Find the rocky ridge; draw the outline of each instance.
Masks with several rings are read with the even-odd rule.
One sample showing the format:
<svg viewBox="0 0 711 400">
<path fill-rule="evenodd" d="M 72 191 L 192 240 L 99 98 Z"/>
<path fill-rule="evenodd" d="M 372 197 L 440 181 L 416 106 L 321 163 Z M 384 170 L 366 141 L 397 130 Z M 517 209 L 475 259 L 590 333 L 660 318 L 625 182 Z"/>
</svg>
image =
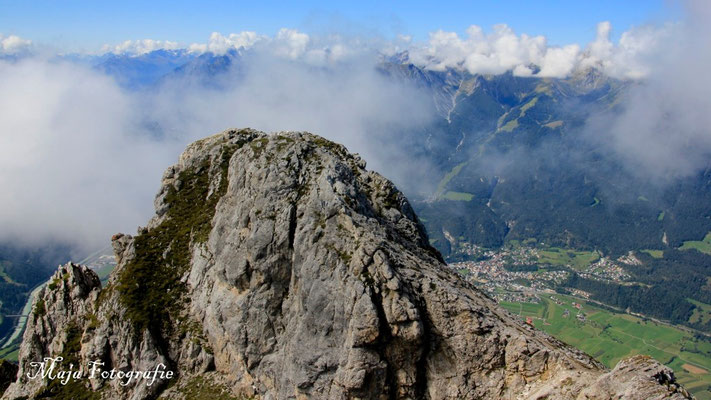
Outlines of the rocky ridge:
<svg viewBox="0 0 711 400">
<path fill-rule="evenodd" d="M 186 398 L 343 399 L 347 398 L 378 399 L 681 399 L 690 397 L 675 381 L 672 371 L 647 357 L 633 357 L 609 372 L 590 357 L 524 324 L 444 267 L 406 198 L 386 178 L 365 169 L 365 162 L 341 146 L 309 133 L 281 133 L 270 135 L 247 129 L 227 131 L 191 144 L 173 167 L 167 169 L 155 201 L 156 215 L 134 236 L 118 234 L 112 238 L 118 264 L 104 290 L 92 270 L 71 263 L 60 268 L 38 297 L 21 346 L 19 380 L 9 387 L 2 399 L 33 397 L 104 399 Z M 141 380 L 85 378 L 65 384 L 26 377 L 33 369 L 31 362 L 60 355 L 68 362 L 83 366 L 100 361 L 104 370 L 149 371 L 162 364 L 176 375 L 148 385 Z"/>
</svg>

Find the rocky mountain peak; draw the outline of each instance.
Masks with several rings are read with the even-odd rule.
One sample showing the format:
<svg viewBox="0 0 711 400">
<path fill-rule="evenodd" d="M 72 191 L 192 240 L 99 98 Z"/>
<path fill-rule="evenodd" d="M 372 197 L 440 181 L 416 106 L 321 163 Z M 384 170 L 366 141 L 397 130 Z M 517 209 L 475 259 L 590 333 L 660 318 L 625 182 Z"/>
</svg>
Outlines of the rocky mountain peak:
<svg viewBox="0 0 711 400">
<path fill-rule="evenodd" d="M 134 236 L 118 234 L 113 239 L 118 265 L 103 290 L 94 272 L 72 264 L 62 267 L 39 297 L 34 309 L 45 310 L 29 321 L 20 352 L 20 379 L 9 388 L 3 398 L 46 395 L 56 398 L 218 398 L 427 399 L 528 399 L 689 398 L 669 369 L 648 358 L 630 358 L 609 372 L 590 357 L 524 324 L 446 268 L 439 253 L 429 246 L 427 235 L 406 199 L 386 178 L 365 169 L 365 162 L 337 144 L 312 134 L 289 132 L 270 135 L 248 129 L 227 131 L 191 144 L 176 163 L 165 172 L 155 203 L 156 215 Z M 82 366 L 101 361 L 102 370 L 122 371 L 124 379 L 86 375 L 63 386 L 50 379 L 29 379 L 33 362 L 59 355 Z M 150 371 L 162 365 L 167 372 L 149 384 L 145 380 L 124 378 L 131 371 Z"/>
</svg>

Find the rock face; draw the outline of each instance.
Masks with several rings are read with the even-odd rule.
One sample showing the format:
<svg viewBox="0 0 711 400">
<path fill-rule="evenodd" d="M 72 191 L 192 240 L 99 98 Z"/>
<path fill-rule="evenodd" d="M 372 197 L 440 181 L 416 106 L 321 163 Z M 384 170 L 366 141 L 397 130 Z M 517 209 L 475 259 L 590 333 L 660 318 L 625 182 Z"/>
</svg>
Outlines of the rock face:
<svg viewBox="0 0 711 400">
<path fill-rule="evenodd" d="M 62 267 L 40 295 L 20 349 L 20 380 L 11 386 L 3 398 L 10 399 L 41 394 L 56 398 L 233 398 L 296 399 L 530 399 L 689 398 L 684 389 L 675 384 L 673 373 L 653 360 L 639 357 L 621 362 L 613 371 L 607 371 L 590 357 L 522 323 L 446 268 L 404 196 L 386 178 L 365 169 L 365 162 L 341 146 L 307 133 L 266 134 L 250 130 L 224 132 L 189 145 L 176 165 L 167 170 L 155 202 L 156 216 L 134 237 L 118 234 L 112 239 L 119 264 L 103 291 L 94 272 L 72 264 Z M 148 371 L 163 363 L 175 376 L 162 376 L 149 386 L 145 381 L 86 376 L 67 385 L 25 377 L 33 368 L 30 362 L 59 354 L 81 366 L 100 360 L 103 370 Z"/>
</svg>

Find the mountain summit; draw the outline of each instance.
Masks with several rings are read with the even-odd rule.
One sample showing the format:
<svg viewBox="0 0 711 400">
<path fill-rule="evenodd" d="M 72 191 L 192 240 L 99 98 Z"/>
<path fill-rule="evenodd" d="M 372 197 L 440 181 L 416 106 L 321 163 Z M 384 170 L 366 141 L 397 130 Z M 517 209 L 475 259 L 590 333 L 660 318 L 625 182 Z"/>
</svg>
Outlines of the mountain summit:
<svg viewBox="0 0 711 400">
<path fill-rule="evenodd" d="M 118 234 L 113 240 L 118 265 L 103 290 L 95 273 L 74 263 L 62 266 L 38 296 L 21 346 L 19 380 L 11 385 L 2 398 L 115 399 L 167 398 L 362 399 L 676 399 L 689 398 L 670 370 L 651 359 L 640 356 L 625 360 L 610 372 L 588 356 L 524 324 L 446 268 L 439 253 L 429 245 L 427 235 L 406 198 L 386 178 L 365 169 L 365 162 L 339 145 L 308 133 L 266 134 L 249 129 L 227 131 L 191 144 L 164 176 L 155 204 L 157 214 L 134 237 Z M 43 360 L 62 356 L 54 371 L 82 370 L 66 382 L 34 376 Z M 92 375 L 92 367 L 105 372 Z"/>
</svg>

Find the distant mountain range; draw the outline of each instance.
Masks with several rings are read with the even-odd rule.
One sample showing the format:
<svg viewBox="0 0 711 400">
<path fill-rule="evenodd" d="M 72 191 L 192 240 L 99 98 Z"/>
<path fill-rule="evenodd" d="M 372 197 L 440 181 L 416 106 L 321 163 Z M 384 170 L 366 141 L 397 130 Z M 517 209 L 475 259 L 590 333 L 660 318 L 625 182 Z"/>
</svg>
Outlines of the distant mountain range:
<svg viewBox="0 0 711 400">
<path fill-rule="evenodd" d="M 96 60 L 95 68 L 117 79 L 119 83 L 126 87 L 135 89 L 152 85 L 156 83 L 167 75 L 172 73 L 177 69 L 181 68 L 190 63 L 196 58 L 185 50 L 159 50 L 137 56 L 129 56 L 125 55 L 111 54 Z"/>
<path fill-rule="evenodd" d="M 411 65 L 387 64 L 382 68 L 394 77 L 414 81 L 431 90 L 434 106 L 443 118 L 409 142 L 410 148 L 439 166 L 436 190 L 418 201 L 416 208 L 428 221 L 427 226 L 435 245 L 450 258 L 466 257 L 466 244 L 496 248 L 511 240 L 535 240 L 549 245 L 600 250 L 609 255 L 621 255 L 636 249 L 671 249 L 680 247 L 684 241 L 699 240 L 711 229 L 711 195 L 708 169 L 665 186 L 638 176 L 596 140 L 596 132 L 585 124 L 595 116 L 614 115 L 620 100 L 632 83 L 607 78 L 594 69 L 583 71 L 566 79 L 545 79 L 516 77 L 511 74 L 491 76 L 475 76 L 448 71 L 442 72 L 425 71 Z"/>
<path fill-rule="evenodd" d="M 657 316 L 679 322 L 687 320 L 693 307 L 688 298 L 711 304 L 711 285 L 707 284 L 711 259 L 700 246 L 683 246 L 694 241 L 700 242 L 711 229 L 711 164 L 692 175 L 663 184 L 637 173 L 601 143 L 603 123 L 593 129 L 588 122 L 592 119 L 603 120 L 620 112 L 621 101 L 636 83 L 609 78 L 594 68 L 579 71 L 565 79 L 519 77 L 509 73 L 497 75 L 473 75 L 458 69 L 431 71 L 412 64 L 405 53 L 383 58 L 377 68 L 383 76 L 419 87 L 425 95 L 437 117 L 431 124 L 409 132 L 394 132 L 387 140 L 397 144 L 407 154 L 427 162 L 426 180 L 395 181 L 411 199 L 427 230 L 432 243 L 449 262 L 478 258 L 484 248 L 497 248 L 513 244 L 583 250 L 595 250 L 612 257 L 634 252 L 644 266 L 629 272 L 645 286 L 595 286 L 581 278 L 569 285 L 588 288 L 594 295 L 612 305 L 646 312 L 654 298 L 662 297 L 676 307 Z M 129 90 L 147 90 L 176 77 L 189 77 L 201 85 L 218 87 L 227 83 L 221 77 L 234 78 L 249 51 L 233 50 L 223 55 L 190 53 L 185 50 L 161 50 L 137 56 L 110 54 L 82 60 L 112 77 Z M 708 322 L 695 327 L 709 330 Z"/>
<path fill-rule="evenodd" d="M 96 69 L 113 77 L 124 87 L 130 89 L 140 89 L 160 84 L 169 78 L 186 77 L 193 77 L 200 80 L 204 85 L 215 85 L 218 76 L 229 71 L 238 61 L 242 54 L 241 50 L 233 49 L 222 55 L 217 55 L 210 53 L 197 54 L 191 53 L 186 50 L 159 50 L 139 55 L 113 54 L 95 58 L 91 63 Z"/>
</svg>

